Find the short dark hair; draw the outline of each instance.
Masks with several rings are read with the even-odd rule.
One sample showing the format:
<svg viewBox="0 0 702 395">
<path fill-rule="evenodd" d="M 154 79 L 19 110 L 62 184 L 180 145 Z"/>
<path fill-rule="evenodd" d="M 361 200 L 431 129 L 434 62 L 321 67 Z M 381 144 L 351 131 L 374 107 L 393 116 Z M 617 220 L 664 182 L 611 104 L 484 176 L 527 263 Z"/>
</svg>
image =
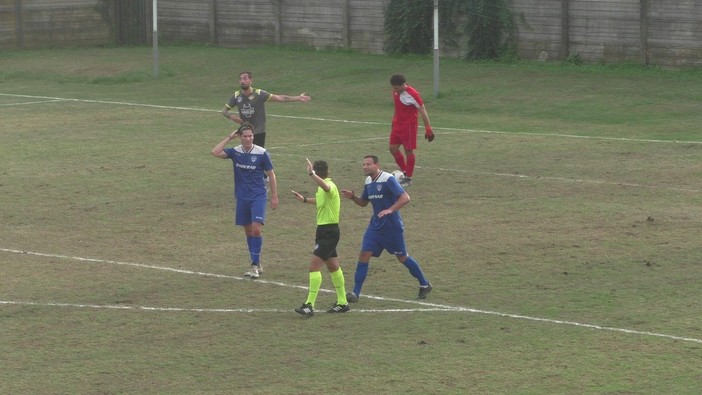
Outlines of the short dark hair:
<svg viewBox="0 0 702 395">
<path fill-rule="evenodd" d="M 243 122 L 239 128 L 237 129 L 236 134 L 240 134 L 245 130 L 251 130 L 252 132 L 255 130 L 254 125 L 248 122 Z"/>
<path fill-rule="evenodd" d="M 323 179 L 328 177 L 328 166 L 327 162 L 322 160 L 317 160 L 319 161 L 315 161 L 313 165 L 313 169 L 318 176 Z"/>
<path fill-rule="evenodd" d="M 239 75 L 240 76 L 244 74 L 246 74 L 250 80 L 252 77 L 252 73 L 249 71 L 242 71 L 244 72 L 240 72 Z"/>
<path fill-rule="evenodd" d="M 367 155 L 363 157 L 365 158 L 363 159 L 368 159 L 368 158 L 372 159 L 373 163 L 376 164 L 379 162 L 379 158 L 375 155 Z"/>
<path fill-rule="evenodd" d="M 401 74 L 395 74 L 391 76 L 390 80 L 390 84 L 393 86 L 399 86 L 405 84 L 406 82 L 405 76 Z"/>
</svg>

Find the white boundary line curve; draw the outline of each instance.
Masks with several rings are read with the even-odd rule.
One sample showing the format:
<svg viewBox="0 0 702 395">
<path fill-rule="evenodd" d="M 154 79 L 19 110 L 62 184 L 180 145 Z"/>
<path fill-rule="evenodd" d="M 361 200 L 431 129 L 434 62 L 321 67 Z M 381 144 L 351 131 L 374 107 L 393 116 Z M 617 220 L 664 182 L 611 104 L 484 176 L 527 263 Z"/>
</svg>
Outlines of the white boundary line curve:
<svg viewBox="0 0 702 395">
<path fill-rule="evenodd" d="M 691 193 L 702 193 L 701 189 L 658 186 L 654 186 L 625 182 L 579 179 L 573 179 L 561 177 L 538 176 L 530 175 L 492 172 L 473 172 L 461 169 L 435 168 L 423 166 L 416 167 L 433 170 L 462 172 L 472 174 L 515 178 L 525 180 L 544 180 L 558 182 L 585 183 L 647 189 L 652 190 L 664 190 Z M 636 139 L 571 135 L 555 133 L 533 133 L 494 131 L 486 130 L 434 127 L 434 129 L 453 132 L 477 133 L 490 134 L 527 136 L 573 138 L 581 139 L 629 142 L 664 143 L 697 144 L 702 144 L 702 141 L 680 141 L 645 139 Z M 78 102 L 154 108 L 172 110 L 172 109 L 205 112 L 218 112 L 217 110 L 138 103 L 84 99 L 0 93 L 0 96 L 19 97 L 38 99 L 44 99 L 48 102 Z M 380 122 L 358 121 L 308 117 L 291 116 L 268 114 L 274 117 L 317 121 L 324 122 L 335 122 L 372 125 L 390 125 Z M 306 147 L 335 144 L 345 144 L 358 141 L 387 140 L 387 136 L 362 139 L 348 140 L 339 140 L 332 142 L 302 144 L 298 147 Z M 290 148 L 289 147 L 270 147 L 269 150 L 277 150 Z M 19 105 L 24 103 L 12 103 L 12 105 Z M 26 102 L 29 104 L 37 102 Z"/>
<path fill-rule="evenodd" d="M 476 133 L 513 135 L 528 136 L 553 137 L 585 139 L 630 142 L 666 143 L 695 144 L 702 144 L 702 141 L 689 141 L 669 140 L 647 139 L 623 138 L 600 136 L 586 136 L 557 133 L 538 133 L 512 132 L 485 130 L 454 128 L 433 127 L 433 129 L 446 131 Z M 219 112 L 219 110 L 177 106 L 173 106 L 105 100 L 68 98 L 59 97 L 4 93 L 0 93 L 1 96 L 24 98 L 38 99 L 58 102 L 62 101 L 117 105 L 139 107 L 145 107 L 174 110 L 182 110 L 204 112 Z M 269 113 L 268 115 L 272 117 L 329 122 L 372 125 L 379 125 L 390 126 L 384 122 L 361 121 L 298 116 L 278 115 Z M 28 103 L 18 103 L 13 105 L 30 104 Z"/>
<path fill-rule="evenodd" d="M 414 300 L 381 297 L 363 294 L 365 299 L 370 299 L 408 303 L 427 307 L 412 309 L 355 309 L 351 312 L 375 313 L 380 312 L 421 312 L 425 311 L 462 312 L 487 315 L 560 325 L 565 325 L 603 331 L 607 331 L 675 340 L 702 344 L 702 339 L 651 332 L 605 326 L 561 320 L 537 317 L 464 307 L 445 305 Z M 271 309 L 252 309 L 248 308 L 234 309 L 215 309 L 135 306 L 109 305 L 77 304 L 50 302 L 12 301 L 0 300 L 0 305 L 23 305 L 105 309 L 126 310 L 158 311 L 232 313 L 241 312 L 270 312 L 277 313 L 282 312 L 289 313 L 291 310 Z M 71 260 L 94 263 L 122 265 L 168 271 L 184 274 L 191 274 L 209 277 L 226 278 L 239 280 L 252 281 L 241 277 L 173 268 L 161 266 L 101 259 L 80 257 L 18 250 L 0 247 L 1 252 Z M 276 285 L 291 288 L 308 289 L 307 287 L 259 279 L 254 281 L 260 283 Z M 331 290 L 321 289 L 322 292 L 333 293 Z"/>
</svg>

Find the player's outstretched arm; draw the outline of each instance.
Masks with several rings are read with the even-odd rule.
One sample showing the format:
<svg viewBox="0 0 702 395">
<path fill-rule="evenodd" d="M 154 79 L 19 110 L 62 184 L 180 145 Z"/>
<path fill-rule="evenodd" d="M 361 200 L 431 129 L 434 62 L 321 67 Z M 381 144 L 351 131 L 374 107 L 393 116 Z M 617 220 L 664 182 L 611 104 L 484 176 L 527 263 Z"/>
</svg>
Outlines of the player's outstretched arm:
<svg viewBox="0 0 702 395">
<path fill-rule="evenodd" d="M 293 190 L 290 191 L 295 195 L 295 196 L 297 200 L 303 203 L 307 203 L 316 204 L 316 198 L 311 197 L 309 198 L 305 196 L 300 193 Z"/>
<path fill-rule="evenodd" d="M 304 92 L 297 96 L 271 94 L 269 98 L 270 101 L 281 102 L 309 102 L 311 99 L 311 97 L 307 95 Z"/>
<path fill-rule="evenodd" d="M 368 200 L 364 200 L 361 198 L 355 195 L 355 193 L 351 190 L 345 189 L 341 189 L 341 193 L 343 197 L 351 200 L 356 204 L 359 206 L 363 207 L 367 206 L 368 202 Z"/>
</svg>

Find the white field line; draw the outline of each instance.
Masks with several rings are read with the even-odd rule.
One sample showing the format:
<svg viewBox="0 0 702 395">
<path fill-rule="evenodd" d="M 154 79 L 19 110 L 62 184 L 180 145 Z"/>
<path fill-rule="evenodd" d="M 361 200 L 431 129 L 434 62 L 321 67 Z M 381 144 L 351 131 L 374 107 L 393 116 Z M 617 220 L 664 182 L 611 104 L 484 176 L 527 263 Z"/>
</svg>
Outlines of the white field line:
<svg viewBox="0 0 702 395">
<path fill-rule="evenodd" d="M 211 112 L 216 110 L 173 106 L 168 106 L 149 104 L 115 101 L 99 100 L 81 99 L 56 97 L 44 96 L 28 95 L 14 94 L 0 93 L 0 96 L 16 97 L 20 97 L 34 99 L 41 99 L 62 102 L 76 102 L 98 104 L 120 105 L 124 106 L 143 107 L 163 109 L 174 110 L 181 110 Z"/>
<path fill-rule="evenodd" d="M 588 179 L 582 179 L 547 176 L 538 176 L 519 174 L 488 172 L 476 172 L 460 169 L 438 168 L 439 169 L 430 168 L 434 170 L 456 172 L 464 172 L 474 174 L 493 176 L 508 177 L 529 180 L 547 180 L 559 182 L 584 183 L 604 185 L 620 186 L 624 187 L 639 188 L 657 190 L 663 190 L 683 192 L 700 193 L 702 192 L 702 190 L 697 189 L 648 185 L 626 182 L 608 181 Z M 421 168 L 421 166 L 416 166 L 417 168 Z"/>
<path fill-rule="evenodd" d="M 530 136 L 551 137 L 556 137 L 580 139 L 602 140 L 609 141 L 633 142 L 654 143 L 669 143 L 692 144 L 702 144 L 702 141 L 691 141 L 669 140 L 647 139 L 626 138 L 602 136 L 586 136 L 557 133 L 519 132 L 510 132 L 500 131 L 454 128 L 439 128 L 431 127 L 434 129 L 449 131 L 449 133 L 441 133 L 444 134 L 450 134 L 451 131 L 458 132 L 463 132 L 508 135 Z"/>
<path fill-rule="evenodd" d="M 542 176 L 534 176 L 519 174 L 487 172 L 473 172 L 461 169 L 438 168 L 433 170 L 460 172 L 475 174 L 492 175 L 525 179 L 532 179 L 551 180 L 565 182 L 589 183 L 624 186 L 640 188 L 673 190 L 687 192 L 702 192 L 702 190 L 695 189 L 649 186 L 640 184 L 619 182 Z M 568 138 L 591 139 L 631 142 L 670 143 L 702 144 L 702 141 L 678 141 L 647 139 L 636 139 L 605 137 L 582 136 L 552 133 L 529 133 L 494 131 L 469 129 L 449 128 L 436 128 L 434 129 L 459 132 L 514 135 L 535 136 L 550 136 Z M 67 101 L 132 106 L 153 107 L 151 108 L 186 110 L 208 112 L 219 112 L 215 110 L 186 107 L 165 106 L 159 105 L 111 101 L 67 98 L 0 93 L 3 96 L 49 99 L 50 102 Z M 352 123 L 378 125 L 388 125 L 380 122 L 367 122 L 307 117 L 285 116 L 269 114 L 274 117 L 332 122 Z M 388 137 L 376 137 L 368 139 L 340 140 L 334 141 L 333 144 L 343 144 L 361 141 L 380 140 L 386 140 Z M 319 143 L 303 144 L 299 147 L 327 145 L 332 143 Z M 270 149 L 285 149 L 289 147 L 274 147 Z"/>
<path fill-rule="evenodd" d="M 19 106 L 28 105 L 41 104 L 59 102 L 64 101 L 59 99 L 54 99 L 56 100 L 44 100 L 40 101 L 22 102 L 10 103 L 0 104 L 0 106 Z"/>
<path fill-rule="evenodd" d="M 494 177 L 513 178 L 531 181 L 550 181 L 562 183 L 605 185 L 643 189 L 671 191 L 693 193 L 702 193 L 702 189 L 685 188 L 664 186 L 648 185 L 626 182 L 597 180 L 593 179 L 583 179 L 547 176 L 540 176 L 498 172 L 491 172 L 475 171 L 464 169 L 436 167 L 432 167 L 416 165 L 415 168 L 436 171 L 468 174 Z M 317 145 L 325 145 L 341 143 L 350 143 L 362 141 L 377 140 L 382 139 L 387 140 L 387 137 L 381 138 L 363 139 L 339 141 L 315 144 L 300 145 L 299 147 Z M 279 152 L 275 154 L 277 155 L 300 157 L 299 153 L 283 153 Z M 327 160 L 344 163 L 349 163 L 348 159 L 331 158 Z M 272 151 L 278 149 L 286 149 L 289 147 L 273 147 L 267 149 Z"/>
<path fill-rule="evenodd" d="M 217 313 L 291 313 L 293 309 L 272 309 L 250 308 L 188 308 L 166 307 L 133 306 L 121 305 L 104 305 L 50 302 L 40 302 L 9 300 L 0 300 L 0 305 L 38 306 L 49 307 L 82 308 L 119 310 L 153 311 L 158 312 L 194 312 Z M 460 311 L 456 309 L 428 308 L 416 308 L 412 309 L 353 309 L 354 312 L 373 313 L 433 312 Z M 326 310 L 316 310 L 315 313 L 326 313 Z"/>
<path fill-rule="evenodd" d="M 398 302 L 412 304 L 425 307 L 409 309 L 353 309 L 352 312 L 373 313 L 416 312 L 463 312 L 488 315 L 560 325 L 572 326 L 594 330 L 607 331 L 636 335 L 662 338 L 702 344 L 702 339 L 678 336 L 653 332 L 603 326 L 577 322 L 536 317 L 463 307 L 411 300 L 383 297 L 363 294 L 364 299 Z M 248 281 L 298 289 L 308 289 L 307 287 L 260 279 L 256 280 L 245 279 L 241 277 L 195 271 L 143 264 L 110 260 L 43 253 L 4 248 L 0 248 L 1 252 L 71 260 L 100 264 L 112 264 L 159 270 L 192 275 Z M 0 300 L 0 305 L 26 305 L 81 308 L 88 308 L 126 310 L 186 312 L 209 312 L 218 313 L 257 312 L 290 313 L 290 310 L 278 309 L 253 309 L 249 308 L 229 309 L 187 308 L 110 305 L 78 304 L 51 302 L 13 301 Z M 322 292 L 333 293 L 334 291 L 323 289 Z"/>
<path fill-rule="evenodd" d="M 618 186 L 656 190 L 666 190 L 682 192 L 701 193 L 700 189 L 664 187 L 622 182 L 542 176 L 533 176 L 520 174 L 487 172 L 475 172 L 463 169 L 443 168 L 434 168 L 422 166 L 415 167 L 432 170 L 458 172 L 491 176 L 509 177 L 527 180 L 537 180 L 561 182 L 584 183 Z M 475 133 L 528 136 L 552 137 L 629 142 L 662 143 L 702 144 L 702 141 L 679 141 L 644 139 L 636 139 L 605 137 L 583 136 L 553 133 L 534 133 L 512 132 L 466 129 L 433 127 L 437 130 L 443 130 L 445 134 L 468 133 Z M 51 102 L 77 102 L 154 108 L 170 110 L 180 110 L 206 112 L 220 112 L 217 110 L 196 108 L 113 101 L 82 99 L 41 96 L 0 93 L 0 96 L 19 97 L 37 99 L 44 99 Z M 318 121 L 323 122 L 333 122 L 389 126 L 389 124 L 378 122 L 358 121 L 311 117 L 303 117 L 268 114 L 273 117 Z M 382 140 L 387 140 L 387 136 L 383 137 L 375 137 L 362 139 L 340 140 L 329 142 L 302 144 L 294 148 L 336 144 L 345 144 L 363 141 Z M 269 147 L 268 150 L 284 150 L 292 147 L 280 146 L 282 147 Z"/>
<path fill-rule="evenodd" d="M 601 136 L 584 136 L 556 133 L 536 133 L 514 132 L 453 128 L 432 127 L 433 129 L 451 132 L 495 134 L 549 137 L 573 138 L 582 139 L 630 142 L 665 143 L 698 144 L 702 144 L 702 141 L 679 141 L 648 139 L 620 138 Z M 18 94 L 4 93 L 0 93 L 0 96 L 48 100 L 53 101 L 81 102 L 85 103 L 102 104 L 155 108 L 173 110 L 182 110 L 204 112 L 220 112 L 220 110 L 206 109 L 190 107 L 172 106 L 117 101 L 113 101 L 89 99 L 83 99 L 43 96 Z M 274 117 L 325 122 L 389 126 L 389 124 L 384 122 L 360 121 L 312 117 L 277 115 L 268 113 L 267 115 Z"/>
</svg>

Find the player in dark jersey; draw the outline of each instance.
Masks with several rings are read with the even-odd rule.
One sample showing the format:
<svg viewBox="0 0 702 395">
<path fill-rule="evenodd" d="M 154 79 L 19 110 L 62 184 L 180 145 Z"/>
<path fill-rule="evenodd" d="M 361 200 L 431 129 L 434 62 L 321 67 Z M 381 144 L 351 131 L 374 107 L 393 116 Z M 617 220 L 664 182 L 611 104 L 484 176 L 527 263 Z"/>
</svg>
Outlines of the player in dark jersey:
<svg viewBox="0 0 702 395">
<path fill-rule="evenodd" d="M 366 177 L 363 193 L 359 197 L 351 190 L 341 189 L 342 196 L 352 200 L 356 205 L 364 207 L 371 203 L 373 210 L 373 214 L 364 235 L 354 278 L 355 282 L 353 292 L 347 293 L 347 301 L 357 303 L 363 283 L 366 279 L 370 257 L 380 257 L 383 250 L 395 255 L 398 260 L 409 270 L 410 274 L 418 280 L 420 286 L 418 295 L 418 299 L 425 299 L 432 289 L 432 285 L 426 279 L 417 261 L 408 254 L 404 238 L 404 225 L 399 210 L 410 201 L 410 197 L 391 173 L 383 172 L 379 167 L 378 156 L 368 155 L 363 158 L 363 170 Z"/>
<path fill-rule="evenodd" d="M 246 122 L 251 123 L 254 127 L 254 144 L 265 148 L 266 126 L 266 110 L 265 103 L 269 101 L 278 102 L 309 102 L 312 98 L 304 93 L 297 96 L 293 96 L 273 94 L 261 89 L 255 89 L 252 87 L 253 81 L 251 72 L 246 71 L 239 74 L 239 79 L 240 89 L 233 94 L 223 108 L 222 113 L 225 117 L 239 124 Z M 238 115 L 234 115 L 229 111 L 236 107 Z"/>
<path fill-rule="evenodd" d="M 236 202 L 235 224 L 244 228 L 251 260 L 251 269 L 243 275 L 254 279 L 258 278 L 262 272 L 260 257 L 263 243 L 262 228 L 265 220 L 267 197 L 266 183 L 264 179 L 264 173 L 269 177 L 271 196 L 271 208 L 276 209 L 278 205 L 277 183 L 269 153 L 263 148 L 254 144 L 253 126 L 245 122 L 239 129 L 226 137 L 212 149 L 212 153 L 215 157 L 232 160 L 234 175 L 234 194 Z M 233 148 L 225 148 L 226 144 L 238 136 L 241 144 Z"/>
</svg>

